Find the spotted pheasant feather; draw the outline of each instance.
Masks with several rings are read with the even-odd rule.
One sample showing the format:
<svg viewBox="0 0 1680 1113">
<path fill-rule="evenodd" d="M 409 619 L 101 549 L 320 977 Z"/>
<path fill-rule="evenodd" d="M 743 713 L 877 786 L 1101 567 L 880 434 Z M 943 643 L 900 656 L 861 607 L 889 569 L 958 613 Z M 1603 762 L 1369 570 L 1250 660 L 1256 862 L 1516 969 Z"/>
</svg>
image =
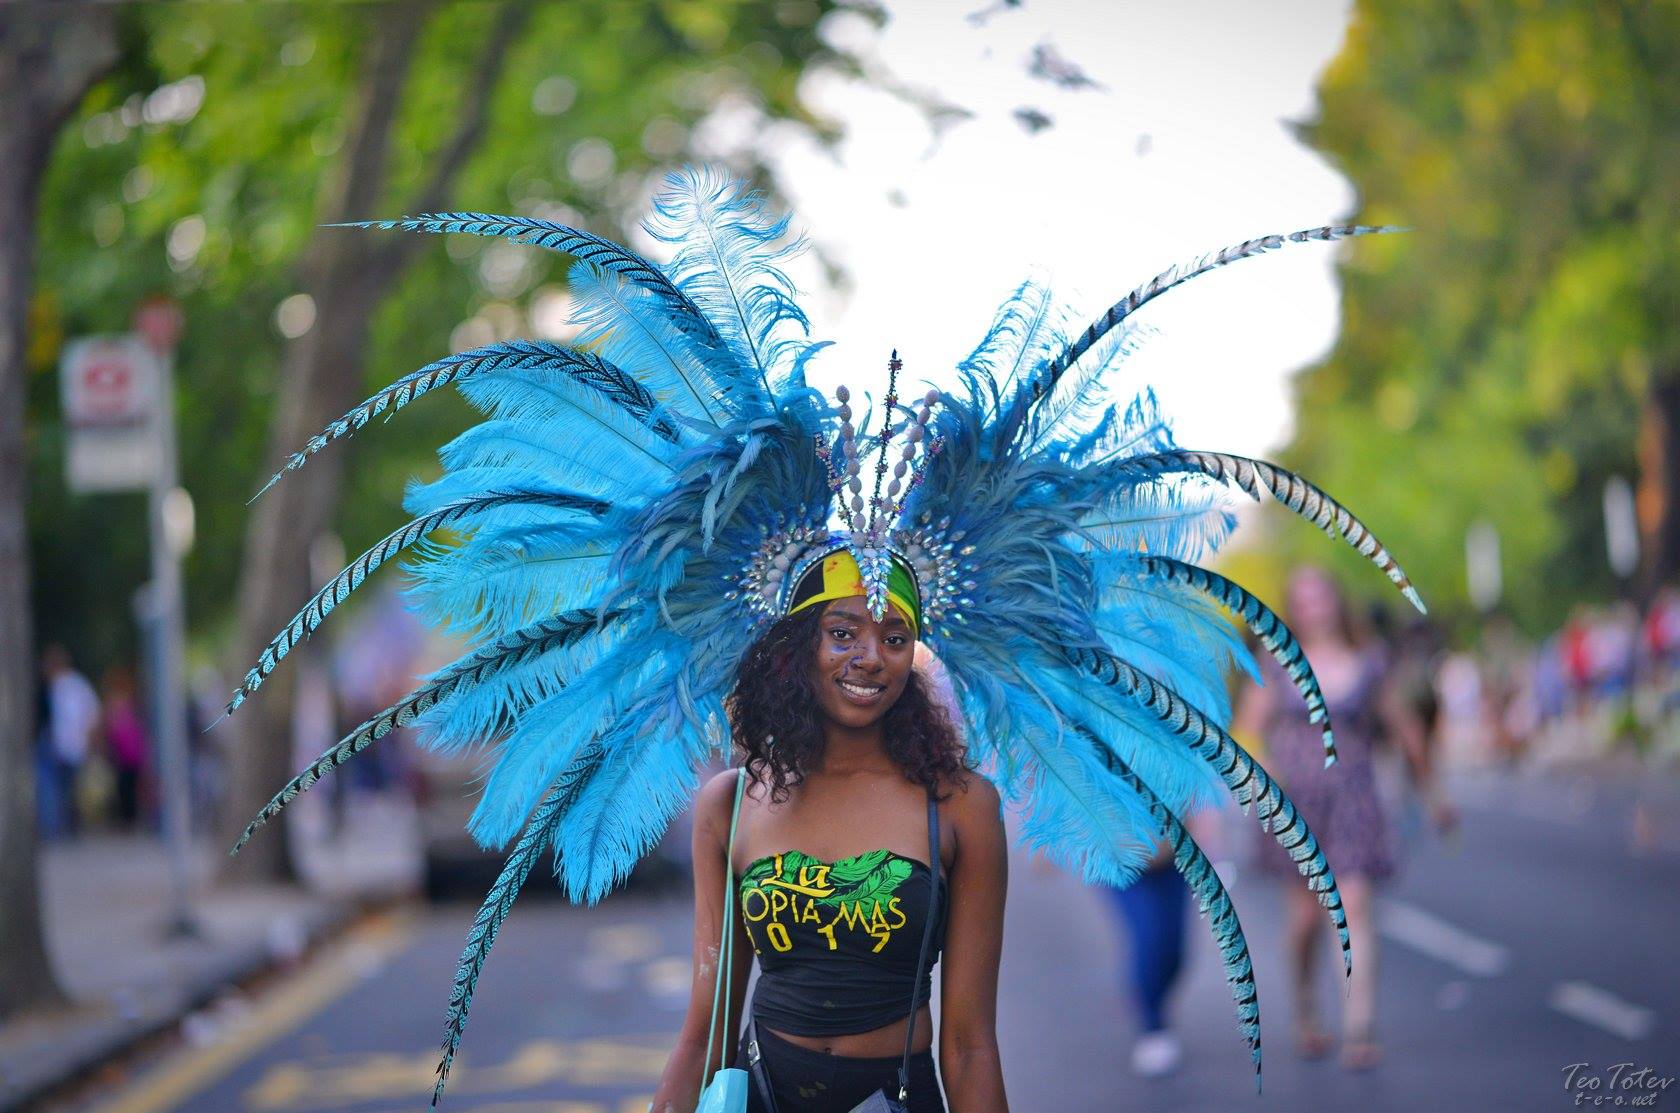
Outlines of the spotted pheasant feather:
<svg viewBox="0 0 1680 1113">
<path fill-rule="evenodd" d="M 364 722 L 285 785 L 248 824 L 229 853 L 236 854 L 261 826 L 280 813 L 293 799 L 395 728 L 408 725 L 438 703 L 499 673 L 588 636 L 615 620 L 621 612 L 599 613 L 593 610 L 568 612 L 539 621 L 471 655 L 404 698 Z"/>
<path fill-rule="evenodd" d="M 440 212 L 395 219 L 344 223 L 340 227 L 391 229 L 440 234 L 458 233 L 503 238 L 568 254 L 606 272 L 613 273 L 646 290 L 660 300 L 672 323 L 710 349 L 723 350 L 725 346 L 715 326 L 692 300 L 657 265 L 625 247 L 582 230 L 553 222 L 527 217 L 468 212 Z"/>
<path fill-rule="evenodd" d="M 605 756 L 599 743 L 592 743 L 568 766 L 532 814 L 522 834 L 477 913 L 460 958 L 446 1014 L 445 1034 L 432 1099 L 434 1109 L 439 1103 L 464 1032 L 477 981 L 501 927 L 523 885 L 545 849 L 552 845 L 560 824 Z"/>
<path fill-rule="evenodd" d="M 368 549 L 323 587 L 266 646 L 227 704 L 225 713 L 232 714 L 266 679 L 299 642 L 310 636 L 339 604 L 385 562 L 433 532 L 495 507 L 517 504 L 543 505 L 559 509 L 573 509 L 598 516 L 611 508 L 602 500 L 555 492 L 508 492 L 462 500 L 405 524 Z"/>
<path fill-rule="evenodd" d="M 1233 454 L 1179 449 L 1139 456 L 1104 465 L 1104 470 L 1115 477 L 1161 475 L 1175 473 L 1197 473 L 1235 483 L 1257 501 L 1261 484 L 1280 502 L 1333 537 L 1339 536 L 1381 570 L 1421 614 L 1428 610 L 1404 572 L 1373 533 L 1345 507 L 1316 486 L 1292 472 L 1271 463 Z"/>
<path fill-rule="evenodd" d="M 1178 817 L 1104 742 L 1091 738 L 1104 765 L 1140 796 L 1173 850 L 1175 865 L 1197 898 L 1200 912 L 1207 916 L 1234 1000 L 1242 1036 L 1249 1045 L 1258 1089 L 1262 1063 L 1258 997 L 1249 949 L 1235 907 L 1219 875 Z"/>
<path fill-rule="evenodd" d="M 361 430 L 372 418 L 383 414 L 392 415 L 419 397 L 438 388 L 491 374 L 513 371 L 553 371 L 563 373 L 593 389 L 651 427 L 657 434 L 674 443 L 679 437 L 675 428 L 666 418 L 655 416 L 657 401 L 649 390 L 627 373 L 593 353 L 535 340 L 512 340 L 448 356 L 399 379 L 356 405 L 313 437 L 273 475 L 255 497 L 260 497 L 286 474 L 304 466 L 310 458 L 335 441 Z"/>
<path fill-rule="evenodd" d="M 1321 688 L 1303 649 L 1291 630 L 1269 607 L 1238 584 L 1219 574 L 1190 563 L 1170 558 L 1144 555 L 1139 558 L 1139 565 L 1150 573 L 1188 585 L 1209 596 L 1238 614 L 1290 678 L 1306 701 L 1310 723 L 1321 724 L 1326 769 L 1337 761 L 1329 713 Z"/>
<path fill-rule="evenodd" d="M 1244 810 L 1253 802 L 1257 819 L 1287 852 L 1318 901 L 1328 911 L 1340 942 L 1346 975 L 1351 973 L 1351 951 L 1345 910 L 1330 867 L 1316 839 L 1290 799 L 1256 760 L 1227 732 L 1165 686 L 1115 656 L 1100 650 L 1070 650 L 1068 655 L 1092 675 L 1116 688 L 1153 714 L 1214 767 Z"/>
<path fill-rule="evenodd" d="M 1143 305 L 1171 289 L 1210 271 L 1239 260 L 1257 256 L 1290 243 L 1337 240 L 1352 237 L 1401 230 L 1390 226 L 1331 225 L 1284 234 L 1262 236 L 1205 255 L 1188 263 L 1172 266 L 1129 293 L 1088 326 L 1074 341 L 1048 362 L 1035 382 L 1035 395 L 1046 397 L 1065 371 L 1081 358 L 1095 344 Z"/>
</svg>

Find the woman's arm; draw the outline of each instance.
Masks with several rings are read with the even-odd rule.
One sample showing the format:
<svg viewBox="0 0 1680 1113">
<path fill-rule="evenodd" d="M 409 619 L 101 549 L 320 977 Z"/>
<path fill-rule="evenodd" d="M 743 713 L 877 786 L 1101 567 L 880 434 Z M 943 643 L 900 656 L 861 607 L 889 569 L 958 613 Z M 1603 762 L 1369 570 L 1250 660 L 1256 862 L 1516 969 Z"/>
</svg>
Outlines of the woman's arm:
<svg viewBox="0 0 1680 1113">
<path fill-rule="evenodd" d="M 964 788 L 955 793 L 941 809 L 954 835 L 954 857 L 950 877 L 947 931 L 942 961 L 940 1046 L 940 1071 L 952 1113 L 1006 1113 L 1007 1106 L 996 1034 L 996 1003 L 1007 877 L 1007 847 L 997 791 L 985 777 L 971 773 Z"/>
<path fill-rule="evenodd" d="M 1386 676 L 1378 693 L 1377 710 L 1384 732 L 1395 741 L 1403 757 L 1412 783 L 1427 811 L 1432 824 L 1438 832 L 1445 834 L 1457 828 L 1457 812 L 1442 791 L 1437 775 L 1430 737 L 1423 720 L 1392 676 Z"/>
<path fill-rule="evenodd" d="M 735 936 L 727 1019 L 719 1025 L 710 1060 L 706 1061 L 707 1037 L 713 1006 L 721 927 L 724 913 L 725 861 L 737 774 L 732 768 L 709 781 L 696 797 L 692 847 L 695 899 L 693 966 L 690 1000 L 680 1032 L 660 1079 L 652 1105 L 653 1113 L 692 1113 L 704 1083 L 718 1067 L 721 1044 L 728 1049 L 724 1060 L 733 1061 L 738 1025 L 753 953 L 738 914 L 733 917 Z"/>
</svg>

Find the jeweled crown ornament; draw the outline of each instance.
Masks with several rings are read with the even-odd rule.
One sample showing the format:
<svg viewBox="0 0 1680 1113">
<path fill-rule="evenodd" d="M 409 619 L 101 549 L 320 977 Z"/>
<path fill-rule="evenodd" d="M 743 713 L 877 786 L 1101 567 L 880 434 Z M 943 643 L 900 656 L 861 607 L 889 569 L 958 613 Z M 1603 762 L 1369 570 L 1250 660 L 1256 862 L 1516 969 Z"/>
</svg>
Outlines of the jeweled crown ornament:
<svg viewBox="0 0 1680 1113">
<path fill-rule="evenodd" d="M 816 439 L 816 451 L 827 467 L 830 488 L 836 493 L 839 512 L 847 531 L 846 545 L 857 561 L 865 584 L 867 606 L 877 621 L 884 616 L 887 604 L 887 580 L 891 565 L 889 539 L 911 493 L 921 483 L 929 460 L 943 448 L 943 438 L 928 433 L 932 407 L 940 400 L 940 391 L 929 389 L 915 412 L 899 405 L 897 377 L 904 364 L 894 348 L 888 362 L 889 379 L 879 431 L 872 438 L 862 435 L 854 424 L 850 390 L 842 384 L 836 390 L 840 425 L 837 444 L 833 449 L 820 434 Z M 863 493 L 864 458 L 871 449 L 871 438 L 875 455 L 873 482 L 867 501 Z M 895 439 L 901 438 L 896 459 L 890 463 L 891 479 L 886 479 Z M 895 426 L 894 417 L 901 408 L 906 418 Z"/>
</svg>

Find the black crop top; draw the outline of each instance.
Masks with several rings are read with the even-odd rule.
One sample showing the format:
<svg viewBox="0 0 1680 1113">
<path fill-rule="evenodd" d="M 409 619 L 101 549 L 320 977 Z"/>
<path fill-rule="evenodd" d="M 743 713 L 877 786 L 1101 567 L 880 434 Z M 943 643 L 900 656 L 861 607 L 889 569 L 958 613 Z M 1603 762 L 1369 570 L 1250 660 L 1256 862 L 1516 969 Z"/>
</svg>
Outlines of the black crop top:
<svg viewBox="0 0 1680 1113">
<path fill-rule="evenodd" d="M 905 1018 L 930 901 L 932 872 L 927 864 L 883 849 L 826 863 L 795 850 L 759 858 L 746 868 L 740 879 L 741 915 L 761 968 L 753 998 L 752 1015 L 766 1027 L 793 1035 L 816 1036 L 869 1032 Z M 916 989 L 915 1009 L 931 998 L 931 971 L 942 947 L 948 901 L 941 899 L 926 973 Z"/>
</svg>

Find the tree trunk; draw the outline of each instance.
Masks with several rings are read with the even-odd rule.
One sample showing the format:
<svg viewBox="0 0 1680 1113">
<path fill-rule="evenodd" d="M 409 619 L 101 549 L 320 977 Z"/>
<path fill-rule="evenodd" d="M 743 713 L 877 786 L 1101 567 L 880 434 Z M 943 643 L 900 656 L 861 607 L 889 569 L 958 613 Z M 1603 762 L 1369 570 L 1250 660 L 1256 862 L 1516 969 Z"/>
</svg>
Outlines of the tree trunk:
<svg viewBox="0 0 1680 1113">
<path fill-rule="evenodd" d="M 117 60 L 113 10 L 65 4 L 53 7 L 22 6 L 0 11 L 0 158 L 0 428 L 0 1016 L 62 999 L 47 960 L 41 928 L 37 862 L 35 773 L 36 675 L 29 590 L 24 425 L 26 326 L 33 279 L 34 227 L 39 189 L 56 134 L 88 90 Z"/>
<path fill-rule="evenodd" d="M 314 327 L 287 346 L 282 359 L 279 401 L 270 433 L 268 472 L 361 398 L 371 318 L 415 255 L 422 237 L 325 228 L 315 235 L 301 268 L 302 287 L 317 307 Z M 443 208 L 458 172 L 485 132 L 490 96 L 507 51 L 523 26 L 528 11 L 523 3 L 504 6 L 475 69 L 462 80 L 468 89 L 454 135 L 436 158 L 431 178 L 408 205 L 384 211 L 389 144 L 402 90 L 425 15 L 420 6 L 404 4 L 382 11 L 370 43 L 358 114 L 338 179 L 327 191 L 320 218 L 327 223 Z M 327 528 L 337 504 L 347 446 L 339 444 L 276 484 L 254 505 L 248 525 L 239 594 L 240 668 L 247 666 L 312 593 L 308 555 L 313 540 Z M 222 841 L 230 846 L 251 818 L 294 773 L 291 750 L 293 671 L 285 661 L 231 720 L 233 757 Z M 294 880 L 282 815 L 229 862 L 223 875 L 233 881 Z"/>
<path fill-rule="evenodd" d="M 1640 472 L 1636 503 L 1640 528 L 1641 556 L 1640 599 L 1647 604 L 1661 586 L 1673 583 L 1680 568 L 1680 374 L 1654 375 L 1642 419 L 1639 448 Z"/>
</svg>

